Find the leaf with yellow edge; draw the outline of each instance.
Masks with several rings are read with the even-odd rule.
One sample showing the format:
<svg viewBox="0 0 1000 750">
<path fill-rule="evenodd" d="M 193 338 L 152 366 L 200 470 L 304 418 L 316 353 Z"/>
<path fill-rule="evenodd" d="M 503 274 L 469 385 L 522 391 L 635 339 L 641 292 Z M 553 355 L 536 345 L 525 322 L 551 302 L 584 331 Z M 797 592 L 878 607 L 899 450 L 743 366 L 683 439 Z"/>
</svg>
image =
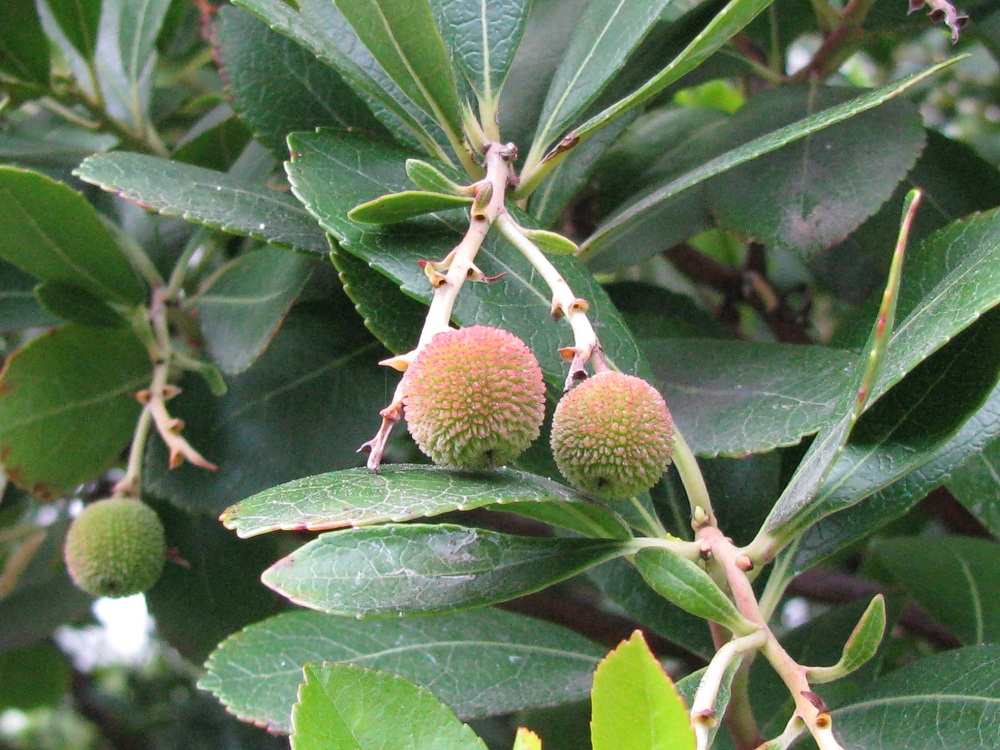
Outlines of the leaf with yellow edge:
<svg viewBox="0 0 1000 750">
<path fill-rule="evenodd" d="M 512 750 L 542 750 L 542 745 L 540 737 L 530 730 L 522 726 L 518 730 Z"/>
</svg>

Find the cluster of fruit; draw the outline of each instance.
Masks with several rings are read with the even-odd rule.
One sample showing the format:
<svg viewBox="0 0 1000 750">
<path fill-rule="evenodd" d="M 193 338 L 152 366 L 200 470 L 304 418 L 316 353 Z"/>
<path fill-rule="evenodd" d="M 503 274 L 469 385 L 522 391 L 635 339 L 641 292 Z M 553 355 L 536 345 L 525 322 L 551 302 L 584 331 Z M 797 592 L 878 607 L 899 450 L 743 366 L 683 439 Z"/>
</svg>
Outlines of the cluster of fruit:
<svg viewBox="0 0 1000 750">
<path fill-rule="evenodd" d="M 539 437 L 545 413 L 545 386 L 540 365 L 526 343 L 506 330 L 486 326 L 474 326 L 440 332 L 424 346 L 405 373 L 403 403 L 408 427 L 419 448 L 438 465 L 461 470 L 483 470 L 511 463 Z M 611 500 L 628 499 L 652 487 L 669 465 L 674 445 L 673 421 L 661 395 L 644 379 L 617 372 L 603 370 L 563 395 L 554 412 L 551 434 L 552 450 L 559 470 L 573 485 Z M 78 587 L 96 596 L 122 597 L 146 590 L 158 580 L 166 558 L 165 532 L 154 510 L 137 499 L 117 496 L 88 505 L 71 526 L 64 546 L 67 569 Z"/>
<path fill-rule="evenodd" d="M 528 346 L 515 335 L 495 327 L 474 326 L 440 332 L 423 347 L 405 373 L 402 399 L 408 428 L 420 449 L 438 465 L 465 470 L 479 470 L 507 464 L 517 458 L 540 434 L 544 416 L 545 387 L 540 366 Z M 628 499 L 652 487 L 669 465 L 675 441 L 672 420 L 662 396 L 644 379 L 617 372 L 603 370 L 563 395 L 552 418 L 551 446 L 559 471 L 575 486 L 613 500 Z"/>
</svg>

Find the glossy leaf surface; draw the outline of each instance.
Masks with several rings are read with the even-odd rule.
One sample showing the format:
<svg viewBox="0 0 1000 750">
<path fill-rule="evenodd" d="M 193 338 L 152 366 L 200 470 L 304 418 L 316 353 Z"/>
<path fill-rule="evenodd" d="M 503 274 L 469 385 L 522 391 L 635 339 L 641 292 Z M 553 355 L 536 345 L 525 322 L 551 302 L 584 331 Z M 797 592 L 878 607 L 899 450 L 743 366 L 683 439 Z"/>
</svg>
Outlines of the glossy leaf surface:
<svg viewBox="0 0 1000 750">
<path fill-rule="evenodd" d="M 427 114 L 411 101 L 386 73 L 359 39 L 335 5 L 327 0 L 301 0 L 297 11 L 282 0 L 241 0 L 237 3 L 262 18 L 272 29 L 296 41 L 319 59 L 332 66 L 361 99 L 367 104 L 376 118 L 401 141 L 422 148 L 443 158 L 447 158 L 441 146 L 434 141 L 440 131 Z"/>
<path fill-rule="evenodd" d="M 81 178 L 166 216 L 176 216 L 235 234 L 245 235 L 274 244 L 320 253 L 329 252 L 325 235 L 308 213 L 293 199 L 275 190 L 247 185 L 245 181 L 229 174 L 135 153 L 118 152 L 88 158 L 76 171 Z"/>
<path fill-rule="evenodd" d="M 649 586 L 633 565 L 624 560 L 614 560 L 590 571 L 587 576 L 595 581 L 603 592 L 635 619 L 665 638 L 708 661 L 715 652 L 706 622 L 671 603 Z"/>
<path fill-rule="evenodd" d="M 964 462 L 977 455 L 992 441 L 1000 437 L 1000 384 L 993 390 L 982 407 L 966 421 L 958 431 L 940 447 L 926 463 L 866 498 L 865 501 L 824 519 L 810 529 L 789 552 L 794 558 L 793 570 L 803 570 L 852 543 L 869 535 L 886 524 L 902 516 L 930 491 L 942 483 Z"/>
<path fill-rule="evenodd" d="M 346 293 L 354 303 L 358 313 L 364 320 L 366 326 L 394 355 L 411 351 L 416 347 L 427 309 L 424 304 L 402 293 L 397 283 L 370 266 L 361 258 L 336 248 L 331 254 L 332 261 L 338 271 Z"/>
<path fill-rule="evenodd" d="M 535 592 L 628 551 L 627 541 L 518 537 L 485 530 L 452 525 L 405 524 L 327 532 L 270 567 L 262 577 L 264 583 L 296 603 L 333 614 L 373 617 L 441 612 L 497 603 Z"/>
<path fill-rule="evenodd" d="M 724 178 L 708 183 L 707 200 L 725 226 L 733 227 L 767 245 L 788 248 L 808 258 L 843 240 L 883 203 L 914 164 L 926 141 L 917 107 L 905 100 L 899 98 L 804 138 L 728 172 Z M 835 88 L 814 89 L 785 87 L 752 99 L 725 128 L 745 141 L 853 98 L 853 91 Z M 892 132 L 892 139 L 883 138 L 886 132 Z"/>
<path fill-rule="evenodd" d="M 917 469 L 930 460 L 978 409 L 996 384 L 1000 365 L 1000 314 L 993 312 L 920 365 L 903 381 L 887 394 L 862 417 L 815 498 L 813 508 L 809 511 L 815 518 L 848 507 Z"/>
<path fill-rule="evenodd" d="M 911 216 L 918 194 L 912 194 L 893 255 L 887 282 L 880 301 L 876 322 L 872 328 L 862 354 L 852 367 L 845 389 L 836 401 L 833 419 L 822 429 L 805 454 L 762 527 L 762 535 L 769 535 L 778 548 L 812 524 L 839 508 L 816 495 L 839 457 L 857 420 L 868 401 L 874 383 L 881 374 L 895 324 L 903 255 L 906 247 L 907 217 Z M 852 496 L 846 503 L 857 502 Z"/>
<path fill-rule="evenodd" d="M 484 609 L 425 618 L 386 619 L 361 622 L 312 611 L 288 612 L 247 627 L 221 644 L 208 661 L 199 686 L 214 693 L 238 717 L 281 733 L 291 731 L 290 715 L 304 663 L 349 662 L 393 672 L 430 689 L 464 720 L 579 699 L 589 694 L 593 672 L 604 650 L 569 630 L 538 620 L 497 609 Z"/>
<path fill-rule="evenodd" d="M 643 3 L 630 3 L 619 0 L 595 0 L 588 3 L 573 28 L 573 35 L 551 82 L 539 120 L 533 149 L 544 149 L 592 102 L 624 64 L 629 54 L 639 44 L 659 18 L 665 6 L 670 4 L 665 0 Z"/>
<path fill-rule="evenodd" d="M 1000 440 L 993 440 L 979 453 L 973 456 L 954 473 L 948 483 L 948 487 L 954 496 L 988 528 L 996 536 L 1000 536 Z"/>
<path fill-rule="evenodd" d="M 244 538 L 275 530 L 322 530 L 389 522 L 397 522 L 486 506 L 534 502 L 592 503 L 586 496 L 550 480 L 508 468 L 476 474 L 456 472 L 425 465 L 385 465 L 377 474 L 363 467 L 298 479 L 250 497 L 222 513 L 222 522 Z"/>
<path fill-rule="evenodd" d="M 749 23 L 770 4 L 771 0 L 731 0 L 688 45 L 667 66 L 629 95 L 609 106 L 572 131 L 572 135 L 581 140 L 589 137 L 595 132 L 626 112 L 638 106 L 696 68 Z"/>
</svg>

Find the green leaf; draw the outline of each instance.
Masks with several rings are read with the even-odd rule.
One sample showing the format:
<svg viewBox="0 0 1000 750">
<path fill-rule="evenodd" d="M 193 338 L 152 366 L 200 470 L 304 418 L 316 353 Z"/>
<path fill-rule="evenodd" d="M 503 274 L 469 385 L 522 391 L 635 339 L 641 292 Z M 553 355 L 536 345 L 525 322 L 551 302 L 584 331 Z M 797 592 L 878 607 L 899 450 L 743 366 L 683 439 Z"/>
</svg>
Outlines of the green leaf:
<svg viewBox="0 0 1000 750">
<path fill-rule="evenodd" d="M 279 245 L 324 254 L 330 250 L 324 232 L 304 209 L 293 199 L 275 190 L 248 185 L 236 176 L 142 154 L 117 152 L 90 157 L 75 171 L 80 178 L 166 216 L 178 216 L 197 223 Z"/>
<path fill-rule="evenodd" d="M 532 0 L 515 0 L 499 3 L 482 0 L 431 0 L 431 7 L 441 20 L 440 28 L 445 40 L 453 51 L 459 67 L 481 101 L 492 103 L 497 99 L 522 36 Z"/>
<path fill-rule="evenodd" d="M 0 37 L 0 72 L 10 76 L 15 79 L 44 88 L 49 84 L 50 65 L 48 43 L 42 28 L 35 4 L 32 0 L 10 0 L 0 4 L 0 27 L 3 31 Z"/>
<path fill-rule="evenodd" d="M 311 274 L 315 264 L 312 258 L 277 248 L 267 247 L 239 256 L 218 275 L 211 287 L 197 296 L 198 321 L 210 355 L 225 374 L 238 374 L 250 366 L 268 346 L 292 304 Z"/>
<path fill-rule="evenodd" d="M 425 305 L 402 293 L 397 283 L 373 268 L 359 257 L 335 248 L 330 257 L 338 271 L 346 293 L 355 304 L 356 311 L 363 317 L 366 326 L 394 355 L 411 351 L 416 347 L 427 310 Z"/>
<path fill-rule="evenodd" d="M 498 603 L 537 591 L 631 550 L 628 542 L 594 539 L 573 539 L 521 537 L 454 525 L 390 524 L 373 527 L 327 532 L 271 566 L 261 578 L 266 585 L 298 604 L 335 614 L 370 617 L 433 613 Z"/>
<path fill-rule="evenodd" d="M 741 30 L 770 4 L 771 0 L 732 0 L 727 6 L 714 16 L 712 20 L 670 64 L 632 93 L 601 111 L 581 125 L 570 131 L 566 138 L 570 147 L 585 140 L 618 117 L 643 103 L 698 66 Z M 566 151 L 561 149 L 559 144 L 543 160 L 553 167 Z M 533 149 L 535 157 L 530 166 L 534 167 L 542 153 Z M 540 149 L 549 145 L 536 137 Z M 525 187 L 532 187 L 533 180 L 528 176 Z"/>
<path fill-rule="evenodd" d="M 245 626 L 277 613 L 279 606 L 272 593 L 260 583 L 259 576 L 273 558 L 276 550 L 272 540 L 240 541 L 224 530 L 213 518 L 188 513 L 168 503 L 159 503 L 156 509 L 165 527 L 167 542 L 185 564 L 167 564 L 155 586 L 144 594 L 151 614 L 156 619 L 157 634 L 193 664 L 201 664 L 223 639 Z"/>
<path fill-rule="evenodd" d="M 251 141 L 252 135 L 247 125 L 233 113 L 228 105 L 222 104 L 208 113 L 192 127 L 184 141 L 178 145 L 171 155 L 173 160 L 211 169 L 226 171 L 232 168 Z"/>
<path fill-rule="evenodd" d="M 355 33 L 335 5 L 327 0 L 299 0 L 297 12 L 283 0 L 239 0 L 238 4 L 262 18 L 272 29 L 295 40 L 319 59 L 331 65 L 360 98 L 364 100 L 374 115 L 401 141 L 419 147 L 447 162 L 449 158 L 434 138 L 441 132 L 433 120 L 415 105 L 384 71 Z"/>
<path fill-rule="evenodd" d="M 348 212 L 348 217 L 354 221 L 371 224 L 388 224 L 395 223 L 426 214 L 473 204 L 473 197 L 422 191 L 405 191 L 385 195 L 357 206 Z"/>
<path fill-rule="evenodd" d="M 312 130 L 320 126 L 357 127 L 373 134 L 386 133 L 385 128 L 335 70 L 293 40 L 271 29 L 249 13 L 232 7 L 222 7 L 214 37 L 229 93 L 237 109 L 261 142 L 276 156 L 283 159 L 287 157 L 286 135 L 297 130 Z"/>
<path fill-rule="evenodd" d="M 356 468 L 299 479 L 267 490 L 251 497 L 226 510 L 220 517 L 224 524 L 244 538 L 275 530 L 323 530 L 402 521 L 488 506 L 530 502 L 592 504 L 588 497 L 545 478 L 510 469 L 475 474 L 455 472 L 431 466 L 395 464 L 384 466 L 377 474 L 365 468 Z"/>
<path fill-rule="evenodd" d="M 403 291 L 414 298 L 429 300 L 433 291 L 417 261 L 439 259 L 460 240 L 468 223 L 440 215 L 414 220 L 403 226 L 376 230 L 350 221 L 345 214 L 357 204 L 407 187 L 404 163 L 412 152 L 371 142 L 351 133 L 323 131 L 290 136 L 295 158 L 287 166 L 294 191 L 346 251 L 355 254 L 401 284 Z M 557 350 L 573 341 L 569 325 L 564 321 L 553 325 L 550 314 L 551 292 L 532 266 L 511 246 L 491 232 L 477 256 L 477 264 L 487 276 L 507 274 L 494 283 L 469 285 L 458 298 L 453 313 L 453 322 L 463 325 L 482 324 L 506 328 L 526 342 L 539 360 L 549 385 L 548 396 L 553 405 L 562 394 L 567 368 Z M 594 277 L 575 258 L 554 256 L 551 261 L 576 294 L 591 303 L 590 316 L 607 355 L 620 370 L 650 375 L 637 345 Z"/>
<path fill-rule="evenodd" d="M 907 268 L 899 293 L 899 325 L 893 335 L 881 374 L 873 388 L 872 399 L 877 398 L 905 376 L 914 367 L 976 320 L 986 311 L 1000 303 L 1000 211 L 995 210 L 956 222 L 936 232 L 908 251 Z"/>
<path fill-rule="evenodd" d="M 920 194 L 913 192 L 907 202 L 877 318 L 863 353 L 852 368 L 846 387 L 837 401 L 834 410 L 835 418 L 820 432 L 807 451 L 763 525 L 760 537 L 771 537 L 772 541 L 781 546 L 809 526 L 838 508 L 815 497 L 837 461 L 857 420 L 869 399 L 873 384 L 880 375 L 895 323 L 903 257 L 906 246 L 907 232 Z"/>
<path fill-rule="evenodd" d="M 74 284 L 102 299 L 135 305 L 145 297 L 145 290 L 98 214 L 82 195 L 65 184 L 35 172 L 8 167 L 0 167 L 0 223 L 5 229 L 0 235 L 0 257 L 44 281 L 59 281 Z"/>
<path fill-rule="evenodd" d="M 0 330 L 10 330 L 34 327 L 44 327 L 55 325 L 58 321 L 40 307 L 33 291 L 38 282 L 32 277 L 7 262 L 0 260 Z"/>
<path fill-rule="evenodd" d="M 41 498 L 53 498 L 96 476 L 119 456 L 131 437 L 140 409 L 134 393 L 148 386 L 152 368 L 146 350 L 130 330 L 94 330 L 70 324 L 39 335 L 9 358 L 0 377 L 0 453 L 7 476 Z"/>
<path fill-rule="evenodd" d="M 90 60 L 94 58 L 101 12 L 102 0 L 45 0 L 60 28 L 68 40 L 84 59 Z"/>
<path fill-rule="evenodd" d="M 334 0 L 364 44 L 401 89 L 415 102 L 432 115 L 445 132 L 456 151 L 462 148 L 462 117 L 456 81 L 447 51 L 427 0 Z"/>
<path fill-rule="evenodd" d="M 979 453 L 973 456 L 954 473 L 948 483 L 948 488 L 957 499 L 971 512 L 996 536 L 1000 536 L 1000 440 L 993 440 Z"/>
<path fill-rule="evenodd" d="M 539 158 L 545 148 L 591 104 L 613 77 L 624 65 L 629 55 L 639 44 L 659 19 L 669 0 L 641 3 L 630 3 L 619 0 L 594 0 L 587 4 L 574 26 L 573 35 L 551 82 L 538 123 L 532 147 L 533 158 L 529 156 L 529 163 Z"/>
<path fill-rule="evenodd" d="M 353 663 L 394 672 L 417 684 L 430 688 L 459 716 L 465 720 L 582 699 L 589 694 L 593 672 L 603 654 L 603 649 L 569 630 L 547 622 L 494 608 L 423 618 L 386 619 L 361 622 L 307 610 L 284 613 L 248 627 L 223 642 L 211 656 L 198 686 L 215 694 L 234 715 L 279 733 L 291 730 L 290 716 L 303 664 L 328 662 Z"/>
<path fill-rule="evenodd" d="M 120 48 L 122 65 L 131 92 L 138 92 L 142 85 L 142 79 L 149 77 L 156 58 L 156 41 L 170 6 L 172 0 L 121 0 L 119 4 L 118 31 L 117 40 Z"/>
<path fill-rule="evenodd" d="M 547 253 L 557 255 L 574 255 L 579 249 L 576 243 L 564 236 L 555 232 L 537 229 L 525 229 L 523 233 L 526 237 L 537 245 L 542 250 Z"/>
<path fill-rule="evenodd" d="M 406 176 L 416 185 L 423 190 L 431 192 L 459 195 L 466 194 L 468 190 L 450 179 L 436 167 L 422 160 L 410 158 L 405 161 Z"/>
<path fill-rule="evenodd" d="M 880 594 L 875 596 L 862 615 L 843 648 L 842 656 L 835 665 L 828 667 L 808 667 L 807 678 L 812 685 L 835 680 L 854 672 L 874 657 L 882 643 L 886 628 L 886 611 L 884 597 Z"/>
<path fill-rule="evenodd" d="M 603 659 L 595 674 L 592 697 L 593 715 L 591 726 L 593 750 L 694 750 L 695 736 L 688 719 L 686 707 L 675 686 L 650 650 L 639 630 Z"/>
<path fill-rule="evenodd" d="M 901 587 L 909 593 L 924 610 L 967 646 L 1000 641 L 1000 546 L 991 541 L 966 537 L 926 538 L 915 539 L 902 537 L 877 541 L 871 549 L 872 553 Z"/>
<path fill-rule="evenodd" d="M 695 563 L 671 551 L 655 547 L 646 547 L 635 556 L 636 569 L 651 588 L 677 606 L 702 619 L 716 622 L 740 634 L 745 634 L 752 628 L 706 571 Z"/>
<path fill-rule="evenodd" d="M 11 116 L 0 134 L 0 160 L 18 166 L 43 169 L 55 167 L 67 170 L 74 168 L 87 156 L 110 149 L 116 145 L 118 139 L 111 134 L 93 132 L 75 124 L 70 124 L 43 111 L 28 116 L 28 111 L 21 109 L 16 116 Z"/>
<path fill-rule="evenodd" d="M 788 248 L 807 258 L 831 247 L 849 235 L 885 201 L 914 164 L 926 141 L 918 109 L 906 100 L 896 99 L 811 135 L 729 171 L 724 178 L 707 183 L 707 201 L 724 226 L 734 227 L 767 246 Z M 731 121 L 723 131 L 737 135 L 743 143 L 854 97 L 852 90 L 842 88 L 782 87 L 753 98 Z M 887 142 L 883 135 L 888 131 L 894 135 Z"/>
<path fill-rule="evenodd" d="M 960 334 L 952 343 L 927 359 L 865 413 L 854 429 L 848 442 L 799 523 L 808 525 L 824 516 L 850 506 L 919 468 L 933 457 L 978 409 L 996 384 L 1000 367 L 1000 313 L 1000 309 L 990 313 L 974 326 Z"/>
<path fill-rule="evenodd" d="M 651 629 L 662 637 L 707 661 L 714 655 L 715 651 L 706 622 L 671 603 L 655 592 L 630 563 L 624 560 L 614 560 L 588 572 L 588 577 L 594 580 L 604 594 L 621 607 L 636 621 Z"/>
<path fill-rule="evenodd" d="M 983 450 L 986 445 L 1000 436 L 1000 384 L 993 389 L 986 402 L 947 442 L 938 449 L 930 460 L 886 487 L 867 497 L 865 501 L 824 519 L 810 529 L 787 553 L 792 559 L 790 570 L 802 571 L 841 549 L 873 533 L 886 524 L 902 516 L 930 491 L 941 484 L 963 463 Z"/>
<path fill-rule="evenodd" d="M 833 402 L 847 388 L 848 370 L 856 358 L 854 354 L 830 348 L 771 343 L 707 339 L 653 339 L 644 341 L 643 345 L 671 413 L 693 451 L 704 456 L 726 455 L 737 456 L 796 444 L 806 435 L 816 432 L 829 420 Z"/>
<path fill-rule="evenodd" d="M 650 191 L 610 216 L 582 246 L 582 255 L 589 258 L 604 252 L 611 247 L 626 247 L 644 237 L 649 237 L 649 227 L 663 220 L 660 207 L 670 199 L 710 178 L 769 153 L 800 139 L 885 103 L 921 81 L 953 63 L 954 58 L 881 88 L 862 95 L 848 102 L 832 107 L 759 137 L 737 148 L 710 159 L 671 181 Z M 652 248 L 643 246 L 642 258 L 650 254 Z M 740 1 L 734 0 L 730 7 Z M 767 0 L 758 0 L 765 5 Z"/>
<path fill-rule="evenodd" d="M 635 335 L 642 343 L 645 351 L 649 341 L 653 352 L 661 345 L 656 339 L 697 338 L 726 339 L 733 341 L 733 334 L 714 318 L 712 314 L 699 306 L 691 297 L 648 282 L 628 281 L 618 281 L 604 286 L 611 300 L 622 314 Z M 661 362 L 653 366 L 666 370 Z M 658 380 L 663 383 L 663 375 L 658 375 Z"/>
<path fill-rule="evenodd" d="M 213 514 L 254 493 L 301 476 L 360 464 L 363 460 L 354 453 L 378 426 L 378 412 L 386 397 L 385 370 L 376 364 L 385 355 L 380 346 L 365 333 L 345 300 L 344 306 L 291 311 L 274 340 L 253 367 L 229 381 L 227 394 L 221 398 L 214 397 L 200 380 L 190 376 L 181 383 L 183 392 L 170 402 L 171 414 L 186 421 L 185 436 L 205 456 L 220 466 L 219 472 L 209 472 L 187 465 L 169 471 L 167 451 L 158 439 L 148 445 L 145 475 L 148 490 L 189 509 Z"/>
<path fill-rule="evenodd" d="M 469 727 L 463 724 L 427 689 L 418 687 L 396 675 L 349 664 L 306 665 L 304 670 L 305 680 L 299 691 L 299 700 L 293 710 L 292 750 L 415 750 L 432 747 L 436 750 L 486 750 L 486 746 Z"/>
<path fill-rule="evenodd" d="M 1000 203 L 1000 171 L 967 145 L 947 138 L 934 130 L 926 130 L 927 145 L 911 171 L 899 186 L 891 199 L 844 242 L 812 260 L 810 268 L 820 282 L 842 299 L 860 305 L 877 289 L 879 270 L 884 266 L 884 248 L 891 246 L 898 227 L 898 220 L 905 195 L 912 188 L 919 188 L 925 196 L 911 231 L 911 240 L 921 241 L 934 231 L 971 214 L 992 209 Z"/>
<path fill-rule="evenodd" d="M 916 661 L 881 678 L 853 704 L 833 711 L 833 730 L 845 747 L 863 747 L 867 750 L 891 750 L 911 746 L 915 738 L 919 738 L 921 750 L 974 750 L 996 746 L 1000 741 L 1000 695 L 996 689 L 1000 679 L 1000 646 L 981 646 L 953 650 Z"/>
<path fill-rule="evenodd" d="M 836 606 L 784 634 L 781 640 L 783 646 L 800 665 L 831 664 L 843 657 L 842 647 L 849 639 L 870 606 L 864 599 Z M 750 683 L 753 687 L 749 694 L 754 712 L 760 719 L 764 736 L 773 736 L 781 732 L 795 709 L 794 702 L 787 686 L 764 659 L 756 659 L 751 666 Z M 811 685 L 811 689 L 819 695 L 828 706 L 837 707 L 856 700 L 863 696 L 884 667 L 888 641 L 884 641 L 875 656 L 854 672 L 832 682 Z M 903 611 L 902 603 L 894 603 L 890 598 L 889 627 L 893 625 Z"/>
<path fill-rule="evenodd" d="M 545 0 L 531 3 L 523 35 L 500 96 L 499 110 L 503 138 L 518 145 L 522 148 L 531 142 L 551 80 L 571 39 L 576 23 L 586 4 L 585 0 Z"/>
<path fill-rule="evenodd" d="M 719 684 L 711 709 L 715 711 L 715 717 L 724 716 L 732 695 L 732 684 L 738 668 L 741 664 L 740 660 L 733 660 L 727 667 Z M 699 686 L 707 668 L 702 668 L 684 677 L 676 683 L 677 691 L 686 706 L 692 706 Z M 718 721 L 706 724 L 704 730 L 707 739 L 706 747 L 712 747 L 715 737 L 722 725 Z"/>
<path fill-rule="evenodd" d="M 572 150 L 551 173 L 545 183 L 532 194 L 529 204 L 529 211 L 543 226 L 554 226 L 577 194 L 596 183 L 598 190 L 604 186 L 601 180 L 592 180 L 591 176 L 598 167 L 600 160 L 636 117 L 630 114 L 620 118 L 597 135 Z M 577 247 L 573 253 L 579 252 Z M 620 202 L 623 195 L 619 195 Z"/>
<path fill-rule="evenodd" d="M 84 289 L 74 284 L 62 281 L 46 281 L 36 286 L 34 292 L 42 308 L 53 315 L 65 321 L 78 323 L 85 326 L 97 328 L 119 328 L 127 325 L 127 320 L 120 313 L 105 302 Z"/>
</svg>

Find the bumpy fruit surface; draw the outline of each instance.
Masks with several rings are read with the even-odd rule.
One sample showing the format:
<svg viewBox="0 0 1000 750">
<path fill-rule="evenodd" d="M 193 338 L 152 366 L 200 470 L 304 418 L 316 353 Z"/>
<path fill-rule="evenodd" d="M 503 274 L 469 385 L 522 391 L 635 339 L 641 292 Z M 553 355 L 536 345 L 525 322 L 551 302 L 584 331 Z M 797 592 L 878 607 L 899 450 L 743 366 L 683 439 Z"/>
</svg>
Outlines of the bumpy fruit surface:
<svg viewBox="0 0 1000 750">
<path fill-rule="evenodd" d="M 611 499 L 628 499 L 648 489 L 657 482 L 670 462 L 674 445 L 673 421 L 662 397 L 647 381 L 634 376 L 613 372 L 604 372 L 591 377 L 563 396 L 554 413 L 551 440 L 553 452 L 559 470 L 573 485 Z"/>
<path fill-rule="evenodd" d="M 163 527 L 155 512 L 141 501 L 124 498 L 114 498 L 99 501 L 87 506 L 72 523 L 66 537 L 64 551 L 66 565 L 72 579 L 78 587 L 95 596 L 122 597 L 145 591 L 154 585 L 162 572 L 166 556 L 165 536 Z"/>
<path fill-rule="evenodd" d="M 422 451 L 438 465 L 467 470 L 476 470 L 505 465 L 521 454 L 539 434 L 544 415 L 544 383 L 540 366 L 529 348 L 516 336 L 502 329 L 483 325 L 441 332 L 428 342 L 407 370 L 404 397 L 405 417 L 411 434 Z"/>
</svg>

